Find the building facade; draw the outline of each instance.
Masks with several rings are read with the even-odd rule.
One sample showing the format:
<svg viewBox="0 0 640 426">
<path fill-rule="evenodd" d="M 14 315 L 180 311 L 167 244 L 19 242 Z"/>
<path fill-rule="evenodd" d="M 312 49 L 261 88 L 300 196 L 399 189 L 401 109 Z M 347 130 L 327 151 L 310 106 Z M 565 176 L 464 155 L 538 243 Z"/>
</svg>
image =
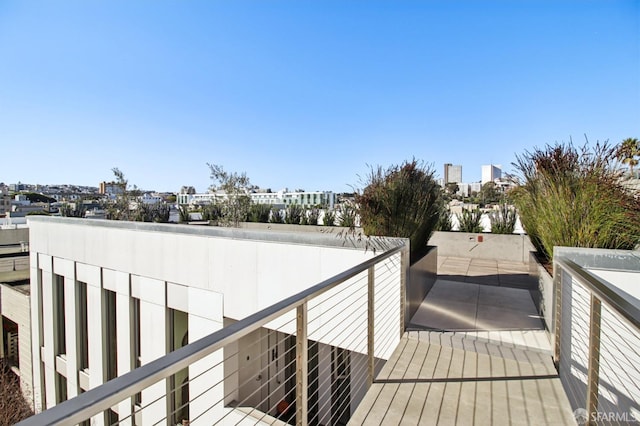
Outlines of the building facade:
<svg viewBox="0 0 640 426">
<path fill-rule="evenodd" d="M 115 182 L 108 182 L 104 181 L 99 183 L 99 194 L 108 195 L 119 195 L 123 193 L 123 191 L 122 186 L 118 184 Z"/>
<path fill-rule="evenodd" d="M 462 182 L 462 165 L 454 165 L 450 163 L 444 163 L 444 184 L 451 183 L 458 183 Z"/>
<path fill-rule="evenodd" d="M 319 207 L 333 209 L 336 202 L 336 195 L 330 191 L 292 192 L 284 189 L 276 192 L 252 192 L 248 194 L 253 204 L 264 204 L 282 208 L 292 205 L 299 205 L 306 208 Z M 215 203 L 222 200 L 226 197 L 225 193 L 221 191 L 205 193 L 193 193 L 181 191 L 177 196 L 177 202 L 182 205 L 187 204 L 205 205 Z"/>
<path fill-rule="evenodd" d="M 483 185 L 488 182 L 492 182 L 497 179 L 501 179 L 502 175 L 501 165 L 496 165 L 490 164 L 492 165 L 483 165 L 481 171 L 481 182 Z"/>
<path fill-rule="evenodd" d="M 374 256 L 374 252 L 358 247 L 347 248 L 332 235 L 297 235 L 218 228 L 38 217 L 29 220 L 30 234 L 32 323 L 34 327 L 32 342 L 36 409 L 48 408 L 164 355 L 288 297 Z M 282 383 L 286 358 L 265 373 L 264 367 L 273 353 L 288 354 L 287 341 L 276 326 L 263 328 L 244 338 L 232 348 L 230 356 L 215 353 L 177 373 L 170 382 L 161 382 L 146 389 L 133 401 L 124 401 L 106 415 L 92 418 L 92 424 L 104 424 L 127 418 L 126 424 L 153 424 L 166 418 L 174 424 L 186 419 L 197 418 L 192 424 L 212 424 L 217 415 L 236 399 L 274 416 L 277 404 L 287 396 L 287 383 L 262 396 L 259 391 L 265 382 Z M 337 328 L 331 324 L 329 331 L 316 340 L 318 370 L 331 371 L 337 356 L 346 357 L 354 370 L 366 365 L 363 349 L 338 340 Z M 332 419 L 332 404 L 317 400 L 317 418 Z M 335 380 L 348 380 L 354 385 L 367 378 L 335 376 Z M 190 402 L 186 411 L 181 408 L 189 394 L 203 396 Z M 211 389 L 211 384 L 223 380 L 226 392 Z M 399 309 L 398 314 L 390 316 L 389 322 L 395 331 L 399 322 Z M 350 402 L 363 397 L 352 392 L 346 397 L 348 411 Z M 262 341 L 268 347 L 255 349 L 254 341 Z M 188 393 L 176 391 L 183 382 Z M 400 274 L 392 278 L 400 283 Z M 380 356 L 388 360 L 390 352 Z M 225 371 L 233 367 L 234 374 Z"/>
</svg>

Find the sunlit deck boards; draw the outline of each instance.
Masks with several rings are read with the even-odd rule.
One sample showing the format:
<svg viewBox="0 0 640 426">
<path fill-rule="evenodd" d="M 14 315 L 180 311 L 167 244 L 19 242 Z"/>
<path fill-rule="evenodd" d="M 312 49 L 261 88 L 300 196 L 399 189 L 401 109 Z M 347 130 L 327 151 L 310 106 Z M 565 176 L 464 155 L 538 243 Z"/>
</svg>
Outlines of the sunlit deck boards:
<svg viewBox="0 0 640 426">
<path fill-rule="evenodd" d="M 575 418 L 552 361 L 549 341 L 528 289 L 531 285 L 526 264 L 505 264 L 500 261 L 439 257 L 439 278 L 411 320 L 409 327 L 393 355 L 383 368 L 351 419 L 349 425 L 505 425 L 558 425 L 575 424 Z"/>
<path fill-rule="evenodd" d="M 428 332 L 407 333 L 365 397 L 349 424 L 376 424 L 437 425 L 458 424 L 462 425 L 515 424 L 521 425 L 556 424 L 560 425 L 576 423 L 550 356 L 543 352 L 503 346 L 475 339 L 469 344 L 461 343 L 465 349 L 452 347 L 457 345 L 436 344 Z"/>
</svg>

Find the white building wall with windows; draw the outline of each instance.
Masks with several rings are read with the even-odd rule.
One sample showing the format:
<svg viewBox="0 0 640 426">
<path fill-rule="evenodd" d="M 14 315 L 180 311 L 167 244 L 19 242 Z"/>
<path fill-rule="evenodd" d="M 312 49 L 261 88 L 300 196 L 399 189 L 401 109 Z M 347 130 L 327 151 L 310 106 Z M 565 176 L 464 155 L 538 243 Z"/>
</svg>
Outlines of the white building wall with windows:
<svg viewBox="0 0 640 426">
<path fill-rule="evenodd" d="M 29 220 L 32 286 L 31 294 L 33 334 L 32 345 L 36 409 L 49 407 L 175 350 L 173 333 L 178 329 L 171 316 L 177 313 L 186 317 L 189 343 L 222 328 L 225 319 L 239 320 L 374 256 L 374 251 L 360 248 L 345 249 L 334 236 L 296 236 L 221 228 L 190 227 L 185 225 L 147 224 L 76 219 L 37 217 Z M 190 416 L 195 417 L 211 407 L 210 401 L 223 400 L 223 395 L 206 389 L 223 378 L 223 368 L 206 369 L 222 354 L 216 353 L 190 366 L 189 377 L 204 373 L 189 384 L 192 394 L 212 393 L 202 401 L 190 404 Z M 167 385 L 163 382 L 142 391 L 142 404 L 155 400 L 154 409 L 144 411 L 140 424 L 151 424 L 167 416 Z M 121 419 L 132 414 L 131 404 L 123 403 L 116 408 Z M 326 333 L 322 342 L 330 344 L 339 338 L 335 333 Z M 342 319 L 338 316 L 332 321 L 317 325 L 329 330 Z M 108 423 L 108 419 L 100 416 L 91 420 L 97 425 Z M 396 329 L 400 319 L 399 314 L 388 317 Z M 366 353 L 366 347 L 344 347 L 348 349 Z M 323 240 L 324 245 L 308 243 L 315 238 Z M 382 353 L 375 356 L 386 359 L 392 354 Z M 206 425 L 209 413 L 199 419 Z"/>
<path fill-rule="evenodd" d="M 257 192 L 248 194 L 253 204 L 264 204 L 282 207 L 296 204 L 308 208 L 319 206 L 324 206 L 330 209 L 334 208 L 336 201 L 336 197 L 334 193 L 330 191 L 290 192 L 285 189 L 277 192 Z M 177 197 L 178 204 L 209 204 L 221 201 L 227 196 L 222 192 L 193 194 L 180 192 Z"/>
</svg>

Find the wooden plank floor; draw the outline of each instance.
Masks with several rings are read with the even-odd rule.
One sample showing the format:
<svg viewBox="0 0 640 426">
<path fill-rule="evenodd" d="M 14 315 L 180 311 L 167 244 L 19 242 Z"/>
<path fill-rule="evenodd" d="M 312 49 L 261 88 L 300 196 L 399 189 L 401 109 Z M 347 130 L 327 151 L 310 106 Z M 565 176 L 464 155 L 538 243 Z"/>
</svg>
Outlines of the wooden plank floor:
<svg viewBox="0 0 640 426">
<path fill-rule="evenodd" d="M 492 342 L 475 339 L 457 344 L 447 344 L 451 339 L 438 340 L 428 332 L 414 332 L 405 334 L 393 355 L 382 370 L 348 424 L 385 425 L 485 425 L 494 424 L 533 425 L 556 425 L 575 424 L 575 419 L 549 354 L 544 352 L 504 346 Z"/>
</svg>

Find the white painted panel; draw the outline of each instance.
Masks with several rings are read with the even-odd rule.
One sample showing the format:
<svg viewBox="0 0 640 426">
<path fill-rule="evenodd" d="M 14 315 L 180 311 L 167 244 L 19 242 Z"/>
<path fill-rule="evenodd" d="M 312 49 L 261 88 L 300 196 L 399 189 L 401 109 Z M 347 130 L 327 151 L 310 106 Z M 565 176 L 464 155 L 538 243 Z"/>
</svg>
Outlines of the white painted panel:
<svg viewBox="0 0 640 426">
<path fill-rule="evenodd" d="M 221 323 L 223 322 L 223 299 L 221 294 L 216 292 L 195 288 L 188 288 L 188 306 L 185 311 L 192 315 L 195 315 Z"/>
<path fill-rule="evenodd" d="M 166 286 L 164 281 L 162 281 L 146 277 L 131 275 L 131 286 L 132 296 L 144 301 L 158 305 L 165 306 L 166 302 Z"/>
<path fill-rule="evenodd" d="M 77 308 L 76 291 L 76 285 L 74 277 L 65 276 L 64 281 L 65 315 L 65 327 L 66 347 L 67 349 L 66 358 L 67 395 L 69 399 L 78 395 L 79 386 L 77 373 L 78 369 L 77 350 L 77 335 L 76 312 Z M 67 265 L 67 269 L 73 274 L 74 270 L 73 265 Z"/>
<path fill-rule="evenodd" d="M 53 271 L 55 274 L 67 277 L 74 277 L 75 274 L 74 269 L 74 262 L 67 259 L 62 259 L 54 256 L 53 261 Z"/>
<path fill-rule="evenodd" d="M 101 268 L 93 265 L 89 265 L 81 263 L 76 263 L 76 280 L 84 282 L 89 286 L 98 287 L 102 287 L 102 279 Z"/>
<path fill-rule="evenodd" d="M 222 363 L 224 351 L 220 350 L 194 363 L 189 366 L 189 396 L 191 401 L 189 409 L 191 419 L 198 419 L 190 424 L 195 425 L 212 425 L 220 418 L 224 399 L 224 387 L 222 383 L 224 378 L 224 371 Z M 222 323 L 210 320 L 193 315 L 189 315 L 189 341 L 192 342 L 222 328 Z M 218 406 L 212 410 L 211 405 Z M 212 386 L 217 383 L 221 384 Z"/>
<path fill-rule="evenodd" d="M 102 284 L 104 289 L 109 290 L 115 292 L 117 291 L 116 276 L 116 271 L 109 269 L 102 269 Z"/>
<path fill-rule="evenodd" d="M 117 374 L 120 376 L 131 371 L 131 367 L 133 363 L 132 349 L 133 343 L 132 339 L 131 326 L 132 322 L 131 313 L 132 315 L 131 299 L 128 295 L 120 293 L 116 293 L 116 309 L 117 327 L 116 331 L 117 335 Z M 131 412 L 131 400 L 126 400 L 118 405 L 118 410 L 119 418 L 124 418 L 130 416 Z M 128 425 L 132 424 L 131 419 L 127 419 L 121 424 Z"/>
<path fill-rule="evenodd" d="M 188 297 L 189 289 L 187 286 L 177 284 L 169 282 L 167 285 L 167 307 L 185 312 L 189 312 L 188 305 L 189 307 L 189 295 Z"/>
<path fill-rule="evenodd" d="M 166 318 L 166 308 L 143 300 L 140 300 L 140 330 L 141 352 L 141 361 L 142 365 L 146 364 L 166 354 L 168 340 Z M 166 403 L 166 380 L 161 380 L 160 382 L 142 391 L 142 406 L 146 407 L 142 413 L 142 424 L 154 424 L 162 420 L 167 416 Z M 150 402 L 159 398 L 158 401 L 149 406 Z"/>
<path fill-rule="evenodd" d="M 105 331 L 103 318 L 102 289 L 99 287 L 87 285 L 87 304 L 89 308 L 87 310 L 88 336 L 89 362 L 89 374 L 90 388 L 96 387 L 104 382 L 106 366 L 106 361 L 103 350 L 103 335 Z"/>
<path fill-rule="evenodd" d="M 38 267 L 44 271 L 51 273 L 53 271 L 52 262 L 52 256 L 47 254 L 39 253 L 37 253 L 38 259 Z"/>
<path fill-rule="evenodd" d="M 55 345 L 54 330 L 55 324 L 54 320 L 53 291 L 53 274 L 48 271 L 43 271 L 42 278 L 43 283 L 42 287 L 43 295 L 43 322 L 44 326 L 43 330 L 44 336 L 44 359 L 46 403 L 48 409 L 56 404 L 55 380 Z"/>
</svg>

